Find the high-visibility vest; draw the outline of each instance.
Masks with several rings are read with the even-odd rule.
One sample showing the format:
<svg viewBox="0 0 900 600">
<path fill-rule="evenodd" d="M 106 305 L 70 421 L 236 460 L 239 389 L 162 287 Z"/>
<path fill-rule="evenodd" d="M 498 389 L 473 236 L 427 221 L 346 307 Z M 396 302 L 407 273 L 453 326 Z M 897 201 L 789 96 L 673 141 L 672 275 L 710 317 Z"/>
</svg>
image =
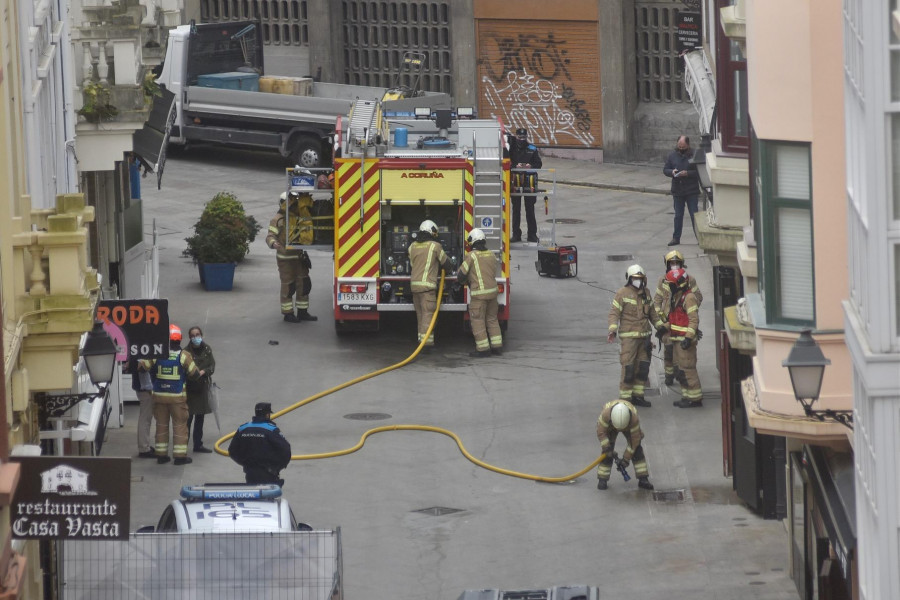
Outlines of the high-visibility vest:
<svg viewBox="0 0 900 600">
<path fill-rule="evenodd" d="M 153 374 L 154 378 L 154 392 L 169 395 L 179 395 L 183 393 L 186 376 L 185 370 L 181 362 L 181 352 L 170 351 L 168 358 L 156 361 Z"/>
</svg>

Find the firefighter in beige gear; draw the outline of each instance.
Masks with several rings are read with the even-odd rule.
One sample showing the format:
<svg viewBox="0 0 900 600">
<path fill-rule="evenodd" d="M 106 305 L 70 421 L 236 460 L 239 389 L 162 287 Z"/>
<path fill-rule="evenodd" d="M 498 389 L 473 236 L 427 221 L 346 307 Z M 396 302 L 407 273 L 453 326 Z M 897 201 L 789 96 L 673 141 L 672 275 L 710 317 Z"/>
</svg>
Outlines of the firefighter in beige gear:
<svg viewBox="0 0 900 600">
<path fill-rule="evenodd" d="M 296 246 L 313 244 L 314 233 L 310 210 L 312 206 L 312 199 L 310 195 L 296 192 L 282 193 L 279 209 L 270 222 L 265 243 L 271 248 L 276 250 L 276 259 L 280 282 L 280 306 L 284 321 L 295 323 L 306 321 L 316 321 L 317 317 L 309 313 L 309 293 L 311 289 L 311 281 L 309 274 L 311 263 L 308 252 Z"/>
<path fill-rule="evenodd" d="M 450 268 L 450 262 L 438 239 L 438 228 L 432 220 L 426 220 L 421 223 L 416 241 L 410 244 L 408 251 L 410 259 L 410 281 L 413 300 L 418 322 L 418 339 L 420 343 L 425 339 L 425 346 L 430 347 L 434 345 L 434 338 L 433 333 L 426 338 L 429 326 L 436 309 L 437 293 L 437 283 L 440 269 L 449 272 Z"/>
<path fill-rule="evenodd" d="M 643 434 L 640 425 L 637 410 L 629 401 L 615 400 L 605 404 L 597 423 L 597 435 L 604 456 L 597 468 L 598 483 L 597 488 L 601 490 L 607 489 L 613 463 L 617 458 L 615 451 L 615 444 L 618 434 L 622 434 L 626 441 L 626 445 L 622 458 L 618 460 L 618 466 L 624 470 L 633 458 L 635 474 L 640 488 L 650 490 L 655 488 L 649 481 L 649 473 L 642 445 Z"/>
<path fill-rule="evenodd" d="M 197 379 L 205 375 L 205 371 L 198 369 L 189 352 L 184 352 L 181 348 L 182 334 L 178 325 L 170 324 L 170 344 L 168 356 L 163 359 L 146 359 L 139 361 L 139 369 L 150 372 L 153 382 L 152 401 L 154 418 L 156 422 L 155 451 L 158 464 L 169 463 L 168 449 L 169 443 L 169 423 L 171 418 L 174 465 L 190 464 L 193 460 L 187 456 L 188 440 L 188 429 L 187 425 L 189 414 L 185 384 L 186 378 Z"/>
<path fill-rule="evenodd" d="M 468 285 L 470 297 L 469 308 L 470 321 L 476 349 L 469 355 L 475 357 L 487 357 L 492 354 L 502 354 L 502 336 L 498 318 L 498 287 L 496 281 L 499 265 L 495 254 L 486 248 L 485 234 L 479 229 L 473 228 L 465 240 L 473 248 L 467 255 L 457 274 L 459 284 Z"/>
<path fill-rule="evenodd" d="M 607 342 L 612 343 L 618 335 L 620 342 L 620 363 L 622 367 L 619 389 L 619 398 L 630 402 L 638 406 L 648 407 L 652 404 L 644 398 L 644 390 L 649 377 L 651 340 L 651 322 L 657 329 L 664 326 L 654 307 L 646 287 L 647 279 L 641 265 L 631 265 L 626 272 L 626 285 L 617 291 L 608 315 L 608 333 Z"/>
<path fill-rule="evenodd" d="M 674 362 L 677 367 L 676 376 L 681 386 L 681 398 L 673 403 L 678 408 L 702 407 L 702 391 L 696 366 L 697 362 L 697 341 L 699 337 L 699 302 L 689 286 L 686 271 L 677 268 L 667 272 L 666 279 L 671 291 L 669 302 L 663 305 L 663 318 L 668 321 L 671 341 L 674 345 Z"/>
<path fill-rule="evenodd" d="M 676 368 L 673 362 L 674 347 L 669 338 L 669 332 L 660 330 L 660 341 L 663 346 L 665 384 L 669 386 L 673 385 L 676 375 Z M 663 314 L 662 306 L 670 301 L 671 293 L 664 273 L 657 284 L 654 296 L 654 306 L 659 314 Z M 664 263 L 667 272 L 675 268 L 686 269 L 683 254 L 677 250 L 673 250 L 664 255 Z M 688 286 L 695 295 L 698 305 L 702 303 L 703 297 L 696 280 L 693 276 L 687 274 Z"/>
</svg>

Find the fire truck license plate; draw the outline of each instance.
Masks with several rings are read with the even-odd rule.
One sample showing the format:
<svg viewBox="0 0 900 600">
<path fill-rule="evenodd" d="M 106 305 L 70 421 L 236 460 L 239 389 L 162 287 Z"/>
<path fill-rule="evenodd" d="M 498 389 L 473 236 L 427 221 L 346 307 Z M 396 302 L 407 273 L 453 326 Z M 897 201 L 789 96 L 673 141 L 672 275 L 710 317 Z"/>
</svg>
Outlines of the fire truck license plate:
<svg viewBox="0 0 900 600">
<path fill-rule="evenodd" d="M 374 293 L 339 293 L 338 298 L 338 302 L 368 302 L 370 303 L 375 301 L 375 297 Z"/>
</svg>

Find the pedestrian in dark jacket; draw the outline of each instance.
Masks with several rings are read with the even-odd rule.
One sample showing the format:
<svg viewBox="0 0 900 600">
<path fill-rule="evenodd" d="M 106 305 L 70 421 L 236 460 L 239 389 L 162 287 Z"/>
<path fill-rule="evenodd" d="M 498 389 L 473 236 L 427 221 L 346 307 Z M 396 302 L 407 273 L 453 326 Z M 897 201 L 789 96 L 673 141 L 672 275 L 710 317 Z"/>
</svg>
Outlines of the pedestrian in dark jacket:
<svg viewBox="0 0 900 600">
<path fill-rule="evenodd" d="M 511 242 L 521 242 L 522 234 L 520 227 L 523 192 L 536 192 L 538 185 L 537 171 L 514 171 L 511 175 L 513 191 L 512 199 L 512 232 Z M 510 137 L 510 161 L 512 169 L 539 169 L 543 166 L 540 153 L 536 146 L 528 141 L 528 130 L 524 128 L 518 128 L 515 137 Z M 524 196 L 527 227 L 527 242 L 538 242 L 535 212 L 536 196 Z"/>
<path fill-rule="evenodd" d="M 671 189 L 675 213 L 674 220 L 673 234 L 668 246 L 672 246 L 680 244 L 683 226 L 683 219 L 686 205 L 689 212 L 693 228 L 696 233 L 695 217 L 698 207 L 699 185 L 699 175 L 695 165 L 690 162 L 693 155 L 690 145 L 690 139 L 686 136 L 680 136 L 677 141 L 676 149 L 669 154 L 664 166 L 663 172 L 668 177 L 672 178 Z"/>
<path fill-rule="evenodd" d="M 203 446 L 203 431 L 205 415 L 212 412 L 208 397 L 209 389 L 212 384 L 211 377 L 215 370 L 215 359 L 211 348 L 203 339 L 203 332 L 199 326 L 193 326 L 189 331 L 189 341 L 185 349 L 191 356 L 198 368 L 205 371 L 205 375 L 197 380 L 190 380 L 186 381 L 187 401 L 189 413 L 187 426 L 193 441 L 193 452 L 198 453 L 211 453 L 212 450 Z M 191 433 L 192 423 L 194 428 Z"/>
<path fill-rule="evenodd" d="M 251 421 L 240 426 L 236 432 L 229 446 L 228 451 L 232 459 L 243 467 L 246 483 L 255 484 L 276 483 L 283 486 L 285 481 L 279 477 L 281 471 L 289 464 L 291 457 L 291 447 L 271 418 L 271 403 L 258 403 L 255 407 L 255 415 Z"/>
</svg>

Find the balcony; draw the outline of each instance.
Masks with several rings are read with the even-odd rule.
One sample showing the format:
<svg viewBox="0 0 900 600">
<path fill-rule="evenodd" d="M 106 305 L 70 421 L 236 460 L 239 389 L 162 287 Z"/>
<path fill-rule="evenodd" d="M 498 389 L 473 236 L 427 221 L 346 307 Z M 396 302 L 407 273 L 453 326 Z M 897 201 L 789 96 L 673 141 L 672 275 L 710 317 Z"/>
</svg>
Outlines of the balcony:
<svg viewBox="0 0 900 600">
<path fill-rule="evenodd" d="M 80 66 L 76 75 L 78 90 L 75 109 L 78 116 L 76 147 L 81 171 L 113 170 L 116 162 L 123 160 L 124 153 L 131 151 L 133 133 L 141 129 L 149 116 L 152 94 L 145 80 L 149 70 L 145 63 L 144 51 L 148 53 L 151 63 L 158 64 L 162 49 L 160 42 L 156 38 L 162 31 L 150 17 L 156 15 L 155 3 L 142 4 L 135 0 L 121 0 L 113 4 L 94 4 L 89 0 L 82 5 L 80 16 L 73 16 L 73 39 L 75 63 Z"/>
<path fill-rule="evenodd" d="M 763 434 L 788 437 L 819 445 L 846 444 L 848 436 L 852 438 L 852 431 L 838 423 L 830 421 L 824 422 L 805 416 L 802 406 L 795 398 L 788 369 L 782 366 L 799 334 L 799 329 L 785 326 L 775 327 L 765 322 L 765 311 L 759 294 L 750 294 L 747 299 L 755 329 L 755 355 L 753 359 L 753 375 L 742 382 L 742 395 L 750 426 Z M 821 392 L 816 409 L 849 410 L 853 409 L 851 357 L 843 333 L 817 333 L 814 337 L 831 364 L 825 369 Z"/>
<path fill-rule="evenodd" d="M 92 328 L 94 311 L 99 297 L 99 285 L 96 271 L 88 265 L 87 256 L 89 234 L 86 225 L 94 220 L 94 207 L 85 206 L 83 194 L 64 194 L 56 197 L 56 209 L 31 210 L 28 223 L 23 219 L 16 219 L 13 227 L 19 229 L 12 236 L 14 266 L 13 271 L 15 307 L 22 347 L 20 372 L 26 373 L 30 391 L 45 391 L 71 388 L 74 383 L 73 367 L 78 361 L 78 352 L 81 336 Z"/>
</svg>

